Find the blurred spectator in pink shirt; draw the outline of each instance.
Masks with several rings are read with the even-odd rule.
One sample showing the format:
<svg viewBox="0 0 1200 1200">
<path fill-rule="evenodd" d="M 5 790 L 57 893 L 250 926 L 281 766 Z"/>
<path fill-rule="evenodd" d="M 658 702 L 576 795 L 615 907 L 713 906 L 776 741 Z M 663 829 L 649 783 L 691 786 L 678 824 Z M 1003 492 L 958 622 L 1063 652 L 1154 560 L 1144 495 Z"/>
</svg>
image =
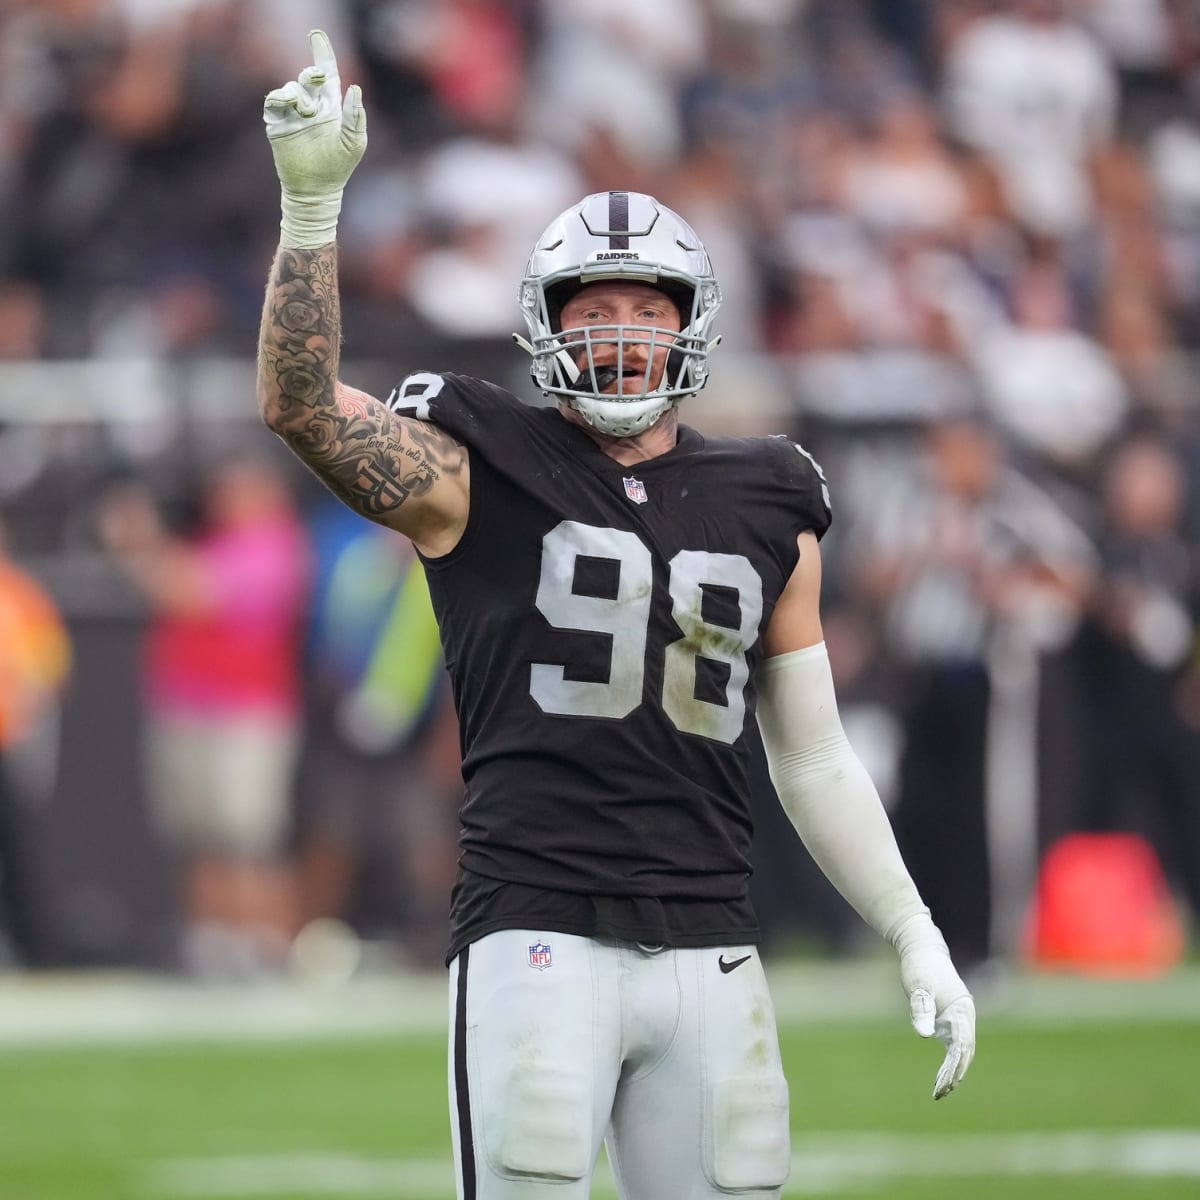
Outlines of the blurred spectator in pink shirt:
<svg viewBox="0 0 1200 1200">
<path fill-rule="evenodd" d="M 110 494 L 101 511 L 102 536 L 153 607 L 144 656 L 148 785 L 154 820 L 180 860 L 184 919 L 183 962 L 199 974 L 245 977 L 282 965 L 294 927 L 292 874 L 287 858 L 301 717 L 300 639 L 308 592 L 310 547 L 283 478 L 266 462 L 244 459 L 220 464 L 203 489 L 203 530 L 186 540 L 168 533 L 148 495 L 129 487 Z"/>
</svg>

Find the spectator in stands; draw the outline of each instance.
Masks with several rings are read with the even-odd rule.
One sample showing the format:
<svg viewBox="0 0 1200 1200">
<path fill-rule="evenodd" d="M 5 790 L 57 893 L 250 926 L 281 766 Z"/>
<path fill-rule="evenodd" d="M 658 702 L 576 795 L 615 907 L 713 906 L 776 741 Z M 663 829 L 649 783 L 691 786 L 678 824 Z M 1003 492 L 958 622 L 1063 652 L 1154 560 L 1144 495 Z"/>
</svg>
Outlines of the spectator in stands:
<svg viewBox="0 0 1200 1200">
<path fill-rule="evenodd" d="M 939 134 L 935 110 L 923 94 L 910 90 L 893 96 L 872 120 L 869 137 L 860 140 L 848 155 L 839 181 L 841 207 L 870 230 L 884 236 L 916 234 L 945 238 L 957 232 L 964 219 L 968 195 L 961 168 Z"/>
<path fill-rule="evenodd" d="M 861 542 L 851 551 L 852 571 L 881 614 L 885 636 L 900 669 L 904 736 L 894 823 L 899 843 L 954 956 L 970 968 L 982 966 L 992 956 L 990 867 L 987 833 L 987 769 L 992 650 L 1007 623 L 1026 622 L 1034 633 L 1033 615 L 1050 607 L 1060 616 L 1047 631 L 1061 641 L 1069 634 L 1092 570 L 1093 551 L 1087 539 L 1050 498 L 1010 465 L 1003 441 L 986 422 L 971 414 L 933 422 L 924 432 L 915 471 L 902 469 L 875 489 L 875 504 L 861 524 Z"/>
<path fill-rule="evenodd" d="M 24 846 L 20 810 L 32 800 L 45 798 L 32 795 L 32 788 L 48 792 L 43 771 L 21 770 L 37 757 L 39 734 L 52 715 L 67 677 L 71 651 L 67 630 L 54 600 L 42 585 L 6 554 L 3 525 L 0 525 L 0 962 L 12 951 L 20 961 L 30 958 L 32 943 L 23 877 L 29 849 Z"/>
<path fill-rule="evenodd" d="M 1066 0 L 1006 0 L 964 25 L 947 49 L 944 64 L 944 96 L 953 131 L 962 142 L 986 154 L 998 168 L 1011 214 L 1029 233 L 1059 239 L 1080 232 L 1092 214 L 1092 198 L 1087 172 L 1091 154 L 1112 137 L 1116 122 L 1117 94 L 1115 71 L 1103 51 L 1071 15 Z"/>
<path fill-rule="evenodd" d="M 316 568 L 307 655 L 312 736 L 305 740 L 298 825 L 300 924 L 333 918 L 351 925 L 357 933 L 392 941 L 410 961 L 426 966 L 441 962 L 448 933 L 448 898 L 457 863 L 457 810 L 461 801 L 460 762 L 439 637 L 424 572 L 407 542 L 357 516 L 336 500 L 322 498 L 311 519 Z"/>
<path fill-rule="evenodd" d="M 283 966 L 295 923 L 293 874 L 289 861 L 294 775 L 301 728 L 300 642 L 310 568 L 308 539 L 282 475 L 267 461 L 248 458 L 221 462 L 204 486 L 202 529 L 192 537 L 171 534 L 147 494 L 130 487 L 110 493 L 100 511 L 102 537 L 152 607 L 144 664 L 147 777 L 153 819 L 179 860 L 184 923 L 182 965 L 201 975 L 248 977 Z"/>
<path fill-rule="evenodd" d="M 683 150 L 683 132 L 677 91 L 704 62 L 706 18 L 700 0 L 660 0 L 652 5 L 639 0 L 540 0 L 545 27 L 544 40 L 533 85 L 535 134 L 576 155 L 586 153 L 588 140 L 599 130 L 615 144 L 620 156 L 634 168 L 660 167 L 677 159 Z"/>
<path fill-rule="evenodd" d="M 972 347 L 975 367 L 992 417 L 1048 476 L 1056 475 L 1085 486 L 1096 459 L 1127 417 L 1129 402 L 1122 378 L 1102 344 L 1084 330 L 1066 264 L 1056 248 L 1047 244 L 1021 268 L 1011 290 L 1011 320 L 995 326 Z"/>
<path fill-rule="evenodd" d="M 1104 571 L 1094 594 L 1084 647 L 1084 694 L 1090 752 L 1082 802 L 1082 824 L 1089 829 L 1133 829 L 1150 838 L 1196 917 L 1200 918 L 1200 555 L 1195 534 L 1187 522 L 1189 481 L 1179 454 L 1166 438 L 1145 432 L 1123 441 L 1112 453 L 1103 476 L 1103 520 L 1099 541 Z"/>
</svg>

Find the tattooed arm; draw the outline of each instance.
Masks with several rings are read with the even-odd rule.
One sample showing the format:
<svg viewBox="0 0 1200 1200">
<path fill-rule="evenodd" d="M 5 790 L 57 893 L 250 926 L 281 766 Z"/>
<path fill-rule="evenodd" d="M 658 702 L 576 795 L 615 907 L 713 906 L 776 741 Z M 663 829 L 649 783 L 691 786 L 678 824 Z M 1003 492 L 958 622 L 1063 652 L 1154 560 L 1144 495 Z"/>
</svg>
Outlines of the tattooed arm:
<svg viewBox="0 0 1200 1200">
<path fill-rule="evenodd" d="M 362 515 L 407 535 L 422 552 L 437 557 L 453 548 L 464 530 L 468 511 L 469 470 L 466 449 L 452 437 L 428 423 L 397 416 L 374 397 L 337 381 L 341 329 L 334 243 L 313 249 L 280 248 L 271 272 L 262 321 L 258 359 L 258 400 L 263 419 L 339 498 Z"/>
<path fill-rule="evenodd" d="M 394 415 L 375 398 L 337 381 L 341 334 L 335 237 L 344 187 L 366 148 L 366 116 L 357 85 L 342 92 L 336 58 L 327 36 L 317 29 L 310 34 L 313 62 L 295 80 L 267 94 L 262 114 L 281 186 L 280 248 L 271 272 L 260 333 L 257 388 L 262 418 L 345 503 L 370 519 L 408 535 L 422 552 L 436 556 L 452 550 L 465 526 L 468 507 L 468 463 L 464 447 L 433 426 Z"/>
</svg>

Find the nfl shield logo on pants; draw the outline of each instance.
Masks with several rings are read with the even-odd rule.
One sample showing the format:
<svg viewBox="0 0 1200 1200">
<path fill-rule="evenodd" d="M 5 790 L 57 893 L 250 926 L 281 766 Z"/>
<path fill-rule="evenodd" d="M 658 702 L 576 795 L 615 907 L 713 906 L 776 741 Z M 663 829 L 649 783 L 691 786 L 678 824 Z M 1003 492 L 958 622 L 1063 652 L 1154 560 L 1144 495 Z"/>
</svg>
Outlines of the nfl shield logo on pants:
<svg viewBox="0 0 1200 1200">
<path fill-rule="evenodd" d="M 644 483 L 633 477 L 623 477 L 622 481 L 624 486 L 627 497 L 634 502 L 640 504 L 644 503 L 648 500 L 646 489 Z"/>
<path fill-rule="evenodd" d="M 552 962 L 551 947 L 547 944 L 539 942 L 529 946 L 529 965 L 541 971 L 550 967 Z"/>
</svg>

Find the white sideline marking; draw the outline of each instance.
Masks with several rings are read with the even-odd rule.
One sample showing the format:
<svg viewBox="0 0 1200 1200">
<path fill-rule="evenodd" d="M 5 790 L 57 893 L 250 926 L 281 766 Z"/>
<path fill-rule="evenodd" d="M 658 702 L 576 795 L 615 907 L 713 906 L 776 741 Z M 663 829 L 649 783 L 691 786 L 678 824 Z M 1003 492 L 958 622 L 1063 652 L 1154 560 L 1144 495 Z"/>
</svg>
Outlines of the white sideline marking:
<svg viewBox="0 0 1200 1200">
<path fill-rule="evenodd" d="M 894 1134 L 850 1133 L 804 1136 L 793 1141 L 792 1176 L 784 1195 L 826 1194 L 898 1178 L 1092 1175 L 1118 1177 L 1200 1179 L 1200 1133 L 1184 1130 L 1082 1130 L 1057 1133 L 1024 1133 L 908 1137 Z M 156 1165 L 143 1178 L 142 1193 L 158 1197 L 216 1197 L 237 1200 L 282 1194 L 358 1197 L 427 1197 L 453 1192 L 453 1168 L 448 1159 L 373 1159 L 347 1155 L 313 1154 L 170 1160 Z M 614 1197 L 616 1193 L 605 1161 L 601 1162 L 593 1188 L 593 1197 Z"/>
<path fill-rule="evenodd" d="M 447 1007 L 445 975 L 381 977 L 338 988 L 283 982 L 237 985 L 205 985 L 150 975 L 63 975 L 0 977 L 0 1047 L 18 1047 L 230 1041 L 273 1042 L 328 1037 L 347 1038 L 445 1032 Z"/>
<path fill-rule="evenodd" d="M 252 985 L 200 985 L 153 974 L 92 973 L 24 974 L 0 972 L 0 1046 L 9 1049 L 80 1045 L 125 1045 L 192 1042 L 273 1041 L 421 1034 L 445 1036 L 447 1015 L 446 973 L 377 975 L 330 987 L 284 980 Z M 1189 965 L 1156 980 L 1104 980 L 1065 975 L 1015 974 L 996 989 L 976 996 L 981 1022 L 1047 1028 L 1101 1021 L 1139 1022 L 1194 1019 L 1200 1008 L 1200 968 Z M 766 964 L 779 1025 L 888 1021 L 903 1029 L 909 1018 L 893 959 L 885 957 L 859 961 Z"/>
<path fill-rule="evenodd" d="M 1114 1177 L 1200 1178 L 1200 1134 L 1189 1130 L 1158 1130 L 1116 1131 L 1082 1130 L 1056 1133 L 1020 1133 L 907 1137 L 891 1134 L 840 1134 L 827 1138 L 815 1136 L 794 1140 L 790 1195 L 841 1190 L 868 1182 L 899 1178 L 1092 1175 Z"/>
<path fill-rule="evenodd" d="M 221 1158 L 172 1160 L 156 1165 L 146 1173 L 141 1191 L 148 1196 L 245 1198 L 277 1195 L 282 1192 L 303 1195 L 426 1197 L 453 1191 L 454 1171 L 451 1161 L 440 1159 L 371 1159 L 347 1155 L 310 1154 L 282 1156 L 242 1156 Z"/>
</svg>

